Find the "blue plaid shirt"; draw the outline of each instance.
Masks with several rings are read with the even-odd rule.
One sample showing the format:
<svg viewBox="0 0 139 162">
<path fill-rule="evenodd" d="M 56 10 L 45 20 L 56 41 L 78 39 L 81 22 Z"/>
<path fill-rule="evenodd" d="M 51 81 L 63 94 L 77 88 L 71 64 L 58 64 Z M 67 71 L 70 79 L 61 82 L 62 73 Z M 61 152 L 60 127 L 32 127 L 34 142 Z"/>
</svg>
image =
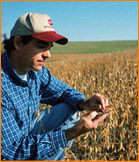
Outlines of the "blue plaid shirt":
<svg viewBox="0 0 139 162">
<path fill-rule="evenodd" d="M 1 154 L 5 159 L 10 160 L 23 160 L 28 159 L 45 160 L 49 158 L 59 152 L 60 148 L 64 148 L 68 145 L 65 136 L 65 131 L 61 130 L 53 133 L 38 135 L 31 134 L 32 128 L 32 119 L 34 114 L 38 109 L 40 103 L 44 103 L 52 105 L 56 105 L 59 101 L 64 102 L 76 108 L 77 103 L 82 99 L 86 97 L 76 90 L 70 87 L 51 75 L 50 71 L 44 66 L 41 71 L 29 71 L 27 75 L 27 81 L 22 80 L 18 74 L 15 71 L 10 63 L 6 52 L 2 54 L 1 65 Z"/>
</svg>

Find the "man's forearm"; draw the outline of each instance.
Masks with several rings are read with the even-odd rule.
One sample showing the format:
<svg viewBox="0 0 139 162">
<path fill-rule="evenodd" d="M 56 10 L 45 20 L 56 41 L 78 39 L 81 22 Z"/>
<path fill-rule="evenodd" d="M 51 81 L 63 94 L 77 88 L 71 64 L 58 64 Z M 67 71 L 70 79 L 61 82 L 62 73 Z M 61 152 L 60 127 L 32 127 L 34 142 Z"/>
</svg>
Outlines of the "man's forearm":
<svg viewBox="0 0 139 162">
<path fill-rule="evenodd" d="M 73 127 L 71 128 L 70 128 L 66 130 L 65 129 L 65 133 L 67 141 L 71 140 L 77 137 L 81 134 L 79 130 Z"/>
<path fill-rule="evenodd" d="M 73 127 L 66 130 L 65 129 L 65 133 L 67 141 L 68 141 L 75 138 L 84 133 L 88 130 L 84 128 L 86 127 L 85 126 L 84 127 L 85 123 L 84 119 L 80 119 Z"/>
<path fill-rule="evenodd" d="M 66 140 L 68 141 L 73 139 L 76 138 L 77 135 L 76 134 L 75 130 L 72 128 L 68 128 L 70 129 L 65 130 Z"/>
</svg>

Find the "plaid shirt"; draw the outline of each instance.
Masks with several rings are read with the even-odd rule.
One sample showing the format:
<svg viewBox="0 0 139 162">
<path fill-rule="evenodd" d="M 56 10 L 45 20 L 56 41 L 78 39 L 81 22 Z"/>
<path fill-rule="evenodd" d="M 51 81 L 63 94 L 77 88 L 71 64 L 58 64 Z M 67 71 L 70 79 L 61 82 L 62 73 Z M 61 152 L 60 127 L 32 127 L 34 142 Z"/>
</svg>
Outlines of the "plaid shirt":
<svg viewBox="0 0 139 162">
<path fill-rule="evenodd" d="M 10 63 L 6 51 L 2 56 L 1 63 L 2 61 L 1 68 L 1 154 L 5 159 L 10 160 L 23 160 L 27 159 L 46 160 L 57 153 L 61 148 L 65 148 L 67 146 L 67 142 L 65 136 L 65 131 L 61 130 L 53 133 L 38 135 L 31 134 L 32 128 L 32 119 L 34 114 L 38 109 L 40 103 L 44 103 L 52 105 L 58 104 L 56 103 L 60 102 L 64 102 L 76 108 L 77 103 L 82 99 L 86 97 L 76 90 L 70 87 L 51 75 L 50 71 L 44 66 L 41 71 L 29 71 L 27 75 L 27 81 L 22 80 L 18 74 L 15 71 Z"/>
</svg>

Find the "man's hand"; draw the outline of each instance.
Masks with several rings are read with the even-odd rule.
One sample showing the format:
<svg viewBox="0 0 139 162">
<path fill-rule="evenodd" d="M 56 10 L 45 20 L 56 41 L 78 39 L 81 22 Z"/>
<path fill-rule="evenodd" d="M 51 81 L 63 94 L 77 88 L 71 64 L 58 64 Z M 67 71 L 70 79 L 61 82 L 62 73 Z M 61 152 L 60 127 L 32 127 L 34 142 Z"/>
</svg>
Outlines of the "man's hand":
<svg viewBox="0 0 139 162">
<path fill-rule="evenodd" d="M 84 117 L 77 122 L 73 127 L 66 130 L 65 129 L 65 133 L 67 141 L 71 140 L 71 139 L 75 138 L 80 135 L 92 130 L 96 128 L 97 128 L 97 127 L 99 124 L 101 122 L 106 118 L 109 113 L 109 111 L 107 111 L 103 114 L 101 115 L 97 115 L 97 113 L 98 112 L 94 111 L 92 112 L 88 115 L 89 116 Z"/>
<path fill-rule="evenodd" d="M 90 98 L 91 99 L 86 100 L 84 99 L 80 101 L 82 102 L 79 102 L 78 107 L 83 110 L 95 111 L 99 112 L 106 111 L 106 107 L 108 104 L 108 100 L 103 96 L 99 94 L 95 94 L 95 95 Z"/>
</svg>

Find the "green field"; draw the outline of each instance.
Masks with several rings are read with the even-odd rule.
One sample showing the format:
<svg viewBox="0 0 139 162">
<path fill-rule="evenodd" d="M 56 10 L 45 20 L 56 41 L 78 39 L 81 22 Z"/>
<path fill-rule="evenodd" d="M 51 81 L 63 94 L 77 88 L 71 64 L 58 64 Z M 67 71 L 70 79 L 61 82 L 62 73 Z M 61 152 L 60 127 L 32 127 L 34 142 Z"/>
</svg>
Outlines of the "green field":
<svg viewBox="0 0 139 162">
<path fill-rule="evenodd" d="M 138 48 L 138 41 L 105 41 L 99 42 L 100 41 L 96 42 L 70 42 L 66 45 L 59 45 L 55 43 L 53 48 L 51 49 L 51 53 L 54 54 L 70 54 L 89 53 L 107 53 L 111 52 L 122 51 L 130 49 L 134 49 Z"/>
<path fill-rule="evenodd" d="M 130 49 L 134 49 L 138 48 L 138 41 L 136 40 L 134 41 L 109 41 L 87 42 L 70 42 L 66 45 L 59 45 L 56 43 L 54 43 L 54 47 L 51 49 L 51 53 L 54 54 L 69 54 L 92 53 L 108 53 L 113 52 L 122 51 Z M 3 51 L 3 44 L 2 46 L 2 53 Z"/>
</svg>

